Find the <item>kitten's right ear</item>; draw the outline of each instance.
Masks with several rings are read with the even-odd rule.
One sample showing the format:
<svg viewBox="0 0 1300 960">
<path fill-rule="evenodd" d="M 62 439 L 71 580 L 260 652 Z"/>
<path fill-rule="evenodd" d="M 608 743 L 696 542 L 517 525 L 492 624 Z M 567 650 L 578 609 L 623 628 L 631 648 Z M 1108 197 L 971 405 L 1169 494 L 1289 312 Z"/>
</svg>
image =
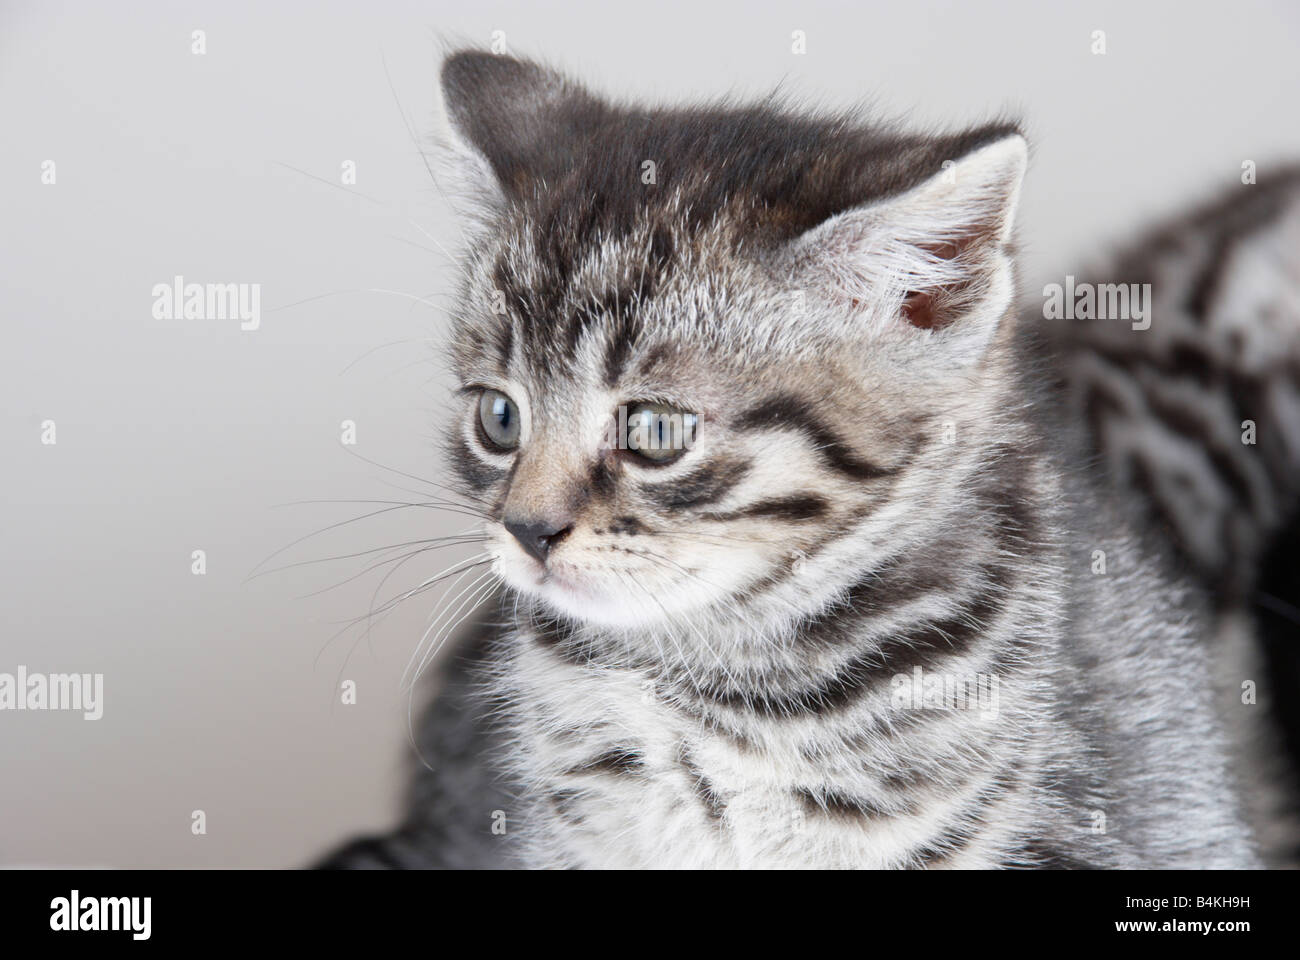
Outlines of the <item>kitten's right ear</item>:
<svg viewBox="0 0 1300 960">
<path fill-rule="evenodd" d="M 446 124 L 442 132 L 441 177 L 455 206 L 470 205 L 480 217 L 493 215 L 511 201 L 530 195 L 536 185 L 570 167 L 563 158 L 574 152 L 583 133 L 606 110 L 605 105 L 579 85 L 556 72 L 529 61 L 469 49 L 448 56 L 441 70 L 441 86 Z"/>
</svg>

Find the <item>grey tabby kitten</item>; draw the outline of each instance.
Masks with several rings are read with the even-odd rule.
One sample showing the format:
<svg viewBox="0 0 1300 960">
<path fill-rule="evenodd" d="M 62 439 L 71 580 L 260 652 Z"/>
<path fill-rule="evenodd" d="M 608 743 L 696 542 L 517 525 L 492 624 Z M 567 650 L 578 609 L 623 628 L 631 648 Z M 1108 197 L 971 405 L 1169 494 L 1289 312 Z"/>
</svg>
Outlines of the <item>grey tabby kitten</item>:
<svg viewBox="0 0 1300 960">
<path fill-rule="evenodd" d="M 504 591 L 451 665 L 427 722 L 422 751 L 434 769 L 415 779 L 408 822 L 394 835 L 354 842 L 326 866 L 741 867 L 1241 867 L 1258 863 L 1212 700 L 1208 602 L 1128 498 L 1116 496 L 1089 458 L 1088 436 L 1055 384 L 1037 324 L 1017 321 L 1013 224 L 1027 148 L 1016 127 L 1001 123 L 936 137 L 770 105 L 667 109 L 620 108 L 535 63 L 469 51 L 450 57 L 442 72 L 454 180 L 474 204 L 463 292 L 454 319 L 454 365 L 462 387 L 449 445 L 465 494 L 489 513 L 486 531 Z"/>
</svg>

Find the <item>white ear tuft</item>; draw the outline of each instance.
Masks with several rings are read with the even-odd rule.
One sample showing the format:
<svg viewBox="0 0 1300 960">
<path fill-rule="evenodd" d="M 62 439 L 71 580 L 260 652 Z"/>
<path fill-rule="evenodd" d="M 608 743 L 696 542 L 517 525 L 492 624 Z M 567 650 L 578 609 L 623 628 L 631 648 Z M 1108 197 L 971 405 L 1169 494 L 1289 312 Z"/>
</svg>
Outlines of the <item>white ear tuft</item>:
<svg viewBox="0 0 1300 960">
<path fill-rule="evenodd" d="M 1011 262 L 1006 249 L 1012 237 L 1019 190 L 1028 161 L 1025 140 L 1016 133 L 978 148 L 960 158 L 942 163 L 939 170 L 908 192 L 841 213 L 796 239 L 787 252 L 795 282 L 814 287 L 875 328 L 910 326 L 926 330 L 946 330 L 987 344 L 1011 297 Z M 983 330 L 962 329 L 974 326 L 988 327 Z"/>
</svg>

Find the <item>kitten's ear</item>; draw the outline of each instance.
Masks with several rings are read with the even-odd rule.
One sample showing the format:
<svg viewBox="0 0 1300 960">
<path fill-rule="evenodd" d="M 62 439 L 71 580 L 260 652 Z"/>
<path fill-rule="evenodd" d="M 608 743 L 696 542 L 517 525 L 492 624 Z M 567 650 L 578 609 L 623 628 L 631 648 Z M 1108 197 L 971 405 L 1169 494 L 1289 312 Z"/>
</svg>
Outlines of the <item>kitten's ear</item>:
<svg viewBox="0 0 1300 960">
<path fill-rule="evenodd" d="M 446 122 L 441 138 L 440 175 L 457 207 L 466 202 L 481 215 L 494 213 L 510 200 L 529 195 L 537 184 L 567 168 L 563 158 L 580 146 L 579 140 L 606 109 L 603 103 L 561 74 L 526 60 L 471 50 L 449 55 L 441 70 L 441 88 Z"/>
<path fill-rule="evenodd" d="M 988 344 L 1014 293 L 1009 249 L 1019 191 L 1028 160 L 1024 137 L 1013 133 L 982 145 L 954 160 L 937 163 L 934 174 L 907 192 L 840 213 L 799 237 L 788 248 L 795 283 L 814 287 L 849 313 L 878 329 L 944 331 L 943 339 L 959 349 L 963 359 L 976 359 Z"/>
</svg>

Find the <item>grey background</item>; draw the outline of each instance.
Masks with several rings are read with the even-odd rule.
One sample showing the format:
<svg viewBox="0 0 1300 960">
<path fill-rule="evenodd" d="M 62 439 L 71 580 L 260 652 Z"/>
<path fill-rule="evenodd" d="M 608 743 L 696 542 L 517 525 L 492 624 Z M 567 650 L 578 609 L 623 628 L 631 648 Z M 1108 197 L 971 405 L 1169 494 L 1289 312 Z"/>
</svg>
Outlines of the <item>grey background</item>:
<svg viewBox="0 0 1300 960">
<path fill-rule="evenodd" d="M 366 613 L 376 575 L 300 600 L 361 570 L 358 560 L 313 564 L 246 581 L 259 562 L 298 538 L 367 509 L 347 502 L 282 506 L 293 500 L 402 499 L 413 482 L 360 460 L 339 444 L 339 421 L 356 420 L 359 455 L 422 477 L 441 478 L 434 447 L 447 390 L 437 351 L 457 231 L 406 130 L 398 102 L 422 138 L 434 129 L 437 63 L 443 39 L 486 43 L 501 29 L 512 51 L 550 58 L 605 91 L 658 98 L 765 92 L 777 83 L 835 104 L 871 99 L 886 113 L 911 112 L 920 123 L 962 123 L 1009 109 L 1025 117 L 1035 150 L 1021 213 L 1029 292 L 1082 268 L 1099 245 L 1212 189 L 1237 186 L 1241 161 L 1300 157 L 1299 15 L 1295 3 L 696 3 L 4 4 L 0 10 L 0 314 L 3 318 L 0 670 L 103 672 L 105 716 L 0 712 L 0 863 L 156 866 L 292 866 L 349 832 L 391 824 L 410 752 L 400 674 L 436 603 L 436 594 L 409 601 L 370 634 L 329 641 L 338 620 Z M 262 329 L 243 333 L 235 320 L 153 320 L 151 288 L 179 274 L 194 282 L 262 284 Z M 340 528 L 281 554 L 276 563 L 318 559 L 466 528 L 465 518 L 403 510 Z M 465 555 L 454 550 L 412 561 L 389 581 L 382 600 Z M 342 161 L 357 162 L 354 193 L 337 188 Z M 338 703 L 340 677 L 358 683 L 356 706 Z M 57 446 L 39 443 L 42 420 L 57 421 Z M 207 550 L 207 576 L 190 574 L 193 549 Z M 1106 30 L 1108 54 L 1089 54 L 1092 30 Z M 191 30 L 207 31 L 207 55 L 191 55 Z M 207 812 L 207 836 L 190 834 L 192 810 Z M 807 55 L 790 54 L 792 30 L 807 31 Z M 42 161 L 57 162 L 57 184 L 40 184 Z"/>
</svg>

